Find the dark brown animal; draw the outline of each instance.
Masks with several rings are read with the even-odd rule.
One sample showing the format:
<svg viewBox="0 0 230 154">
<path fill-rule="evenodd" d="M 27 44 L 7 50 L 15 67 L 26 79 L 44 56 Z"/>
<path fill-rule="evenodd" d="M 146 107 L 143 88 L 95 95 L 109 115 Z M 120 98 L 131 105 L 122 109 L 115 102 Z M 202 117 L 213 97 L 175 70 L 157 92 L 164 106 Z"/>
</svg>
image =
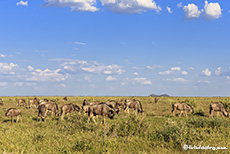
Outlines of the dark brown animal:
<svg viewBox="0 0 230 154">
<path fill-rule="evenodd" d="M 136 116 L 138 112 L 139 113 L 142 113 L 143 112 L 142 105 L 140 101 L 134 99 L 130 100 L 126 99 L 125 102 L 125 107 L 126 105 L 125 110 L 126 113 L 128 111 L 129 114 L 129 109 L 131 108 L 135 109 L 133 110 L 136 111 Z"/>
<path fill-rule="evenodd" d="M 229 115 L 224 106 L 222 102 L 214 102 L 216 103 L 211 103 L 210 105 L 210 109 L 209 114 L 210 112 L 210 117 L 214 117 L 213 116 L 214 111 L 217 111 L 217 115 L 218 115 L 220 111 L 222 114 L 222 116 L 228 117 Z"/>
<path fill-rule="evenodd" d="M 103 123 L 105 123 L 105 116 L 107 116 L 111 119 L 113 119 L 114 115 L 115 115 L 115 111 L 112 108 L 105 104 L 101 104 L 97 105 L 94 105 L 89 107 L 88 118 L 88 122 L 89 122 L 91 118 L 92 118 L 95 124 L 97 124 L 94 118 L 94 117 L 98 115 L 102 115 L 103 117 Z"/>
<path fill-rule="evenodd" d="M 66 95 L 63 99 L 65 101 L 67 101 L 68 100 Z"/>
<path fill-rule="evenodd" d="M 27 104 L 25 100 L 26 99 L 19 99 L 18 102 L 18 104 L 16 105 L 21 106 L 22 103 L 22 106 L 27 106 Z"/>
<path fill-rule="evenodd" d="M 14 120 L 14 116 L 17 116 L 17 121 L 16 122 L 20 121 L 18 120 L 20 119 L 22 123 L 22 118 L 21 111 L 18 109 L 13 108 L 9 108 L 5 113 L 5 116 L 11 116 L 11 124 Z"/>
<path fill-rule="evenodd" d="M 186 118 L 187 117 L 187 113 L 192 113 L 193 115 L 193 111 L 194 112 L 192 107 L 184 102 L 180 103 L 176 103 L 172 105 L 172 113 L 175 117 L 175 114 L 176 110 L 180 111 L 180 113 L 179 117 L 181 117 L 182 113 L 185 113 Z"/>
<path fill-rule="evenodd" d="M 41 121 L 45 122 L 46 120 L 47 113 L 48 111 L 45 105 L 46 104 L 41 104 L 40 106 L 39 104 L 38 111 L 38 116 L 40 116 L 41 120 Z"/>
<path fill-rule="evenodd" d="M 80 107 L 71 103 L 70 104 L 66 104 L 61 107 L 61 119 L 63 119 L 65 114 L 67 114 L 75 111 L 80 112 Z"/>
</svg>

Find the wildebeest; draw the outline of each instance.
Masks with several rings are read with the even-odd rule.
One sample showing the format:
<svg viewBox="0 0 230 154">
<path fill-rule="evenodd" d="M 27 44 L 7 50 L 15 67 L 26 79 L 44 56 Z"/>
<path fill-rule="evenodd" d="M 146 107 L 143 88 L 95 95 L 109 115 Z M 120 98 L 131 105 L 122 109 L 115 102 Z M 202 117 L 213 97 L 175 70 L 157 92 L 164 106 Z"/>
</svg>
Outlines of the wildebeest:
<svg viewBox="0 0 230 154">
<path fill-rule="evenodd" d="M 61 107 L 61 119 L 63 119 L 65 114 L 66 114 L 76 111 L 80 112 L 80 107 L 71 103 L 70 104 L 66 104 Z"/>
<path fill-rule="evenodd" d="M 110 101 L 99 103 L 101 104 L 105 104 L 112 108 L 113 110 L 114 108 L 114 112 L 115 110 L 118 115 L 119 111 L 119 110 L 117 102 L 113 100 L 110 100 Z"/>
<path fill-rule="evenodd" d="M 18 102 L 18 104 L 16 105 L 21 106 L 22 103 L 22 106 L 27 106 L 27 104 L 25 100 L 26 99 L 19 99 Z"/>
<path fill-rule="evenodd" d="M 158 103 L 159 99 L 158 97 L 155 97 L 155 103 Z"/>
<path fill-rule="evenodd" d="M 117 104 L 120 108 L 121 109 L 125 109 L 125 101 L 123 100 L 121 100 L 117 102 Z"/>
<path fill-rule="evenodd" d="M 82 106 L 82 108 L 84 113 L 88 113 L 89 111 L 89 109 L 90 105 L 86 105 Z"/>
<path fill-rule="evenodd" d="M 65 101 L 67 101 L 68 100 L 66 95 L 63 99 Z"/>
<path fill-rule="evenodd" d="M 44 102 L 45 105 L 48 111 L 50 111 L 52 116 L 55 114 L 55 116 L 58 116 L 59 114 L 58 106 L 56 102 L 52 101 L 47 101 L 49 102 Z"/>
<path fill-rule="evenodd" d="M 180 111 L 180 113 L 179 117 L 181 117 L 182 113 L 186 112 L 185 113 L 186 118 L 187 117 L 187 113 L 192 113 L 192 115 L 194 111 L 193 110 L 192 106 L 189 105 L 184 102 L 180 102 L 182 103 L 176 103 L 172 105 L 172 113 L 175 117 L 175 114 L 176 110 Z"/>
<path fill-rule="evenodd" d="M 143 111 L 141 102 L 137 100 L 133 99 L 132 100 L 126 99 L 125 102 L 125 112 L 127 112 L 127 110 L 129 114 L 129 109 L 129 108 L 133 108 L 134 110 L 135 112 L 136 110 L 136 116 L 138 111 L 138 113 L 140 113 L 144 112 Z"/>
<path fill-rule="evenodd" d="M 0 99 L 0 106 L 3 106 L 4 105 L 2 99 Z"/>
<path fill-rule="evenodd" d="M 11 116 L 11 124 L 14 120 L 14 116 L 17 116 L 17 121 L 16 122 L 20 121 L 19 120 L 19 117 L 22 123 L 22 118 L 21 111 L 18 109 L 13 108 L 9 108 L 5 113 L 5 116 Z"/>
<path fill-rule="evenodd" d="M 98 115 L 102 115 L 103 117 L 103 123 L 105 123 L 105 116 L 107 116 L 111 119 L 113 119 L 113 118 L 115 114 L 115 112 L 112 108 L 105 104 L 101 104 L 97 105 L 93 105 L 89 107 L 88 118 L 88 122 L 89 122 L 91 118 L 92 118 L 95 124 L 97 124 L 94 118 L 94 117 Z"/>
<path fill-rule="evenodd" d="M 40 115 L 41 120 L 45 122 L 46 120 L 45 121 L 47 114 L 48 110 L 47 109 L 45 105 L 46 104 L 40 104 L 38 108 L 38 117 Z"/>
<path fill-rule="evenodd" d="M 39 104 L 39 100 L 35 99 L 31 100 L 29 100 L 28 103 L 29 108 L 33 108 L 31 107 L 36 108 L 38 107 L 40 103 Z"/>
<path fill-rule="evenodd" d="M 85 98 L 83 101 L 83 106 L 87 105 L 91 105 L 89 106 L 93 105 L 97 105 L 101 103 L 101 102 L 96 101 L 98 102 L 88 102 Z"/>
<path fill-rule="evenodd" d="M 216 110 L 218 115 L 220 111 L 222 114 L 222 116 L 228 117 L 229 115 L 224 106 L 222 102 L 214 102 L 216 103 L 211 103 L 210 105 L 210 109 L 209 114 L 210 112 L 210 117 L 213 117 L 214 110 L 215 112 Z"/>
</svg>

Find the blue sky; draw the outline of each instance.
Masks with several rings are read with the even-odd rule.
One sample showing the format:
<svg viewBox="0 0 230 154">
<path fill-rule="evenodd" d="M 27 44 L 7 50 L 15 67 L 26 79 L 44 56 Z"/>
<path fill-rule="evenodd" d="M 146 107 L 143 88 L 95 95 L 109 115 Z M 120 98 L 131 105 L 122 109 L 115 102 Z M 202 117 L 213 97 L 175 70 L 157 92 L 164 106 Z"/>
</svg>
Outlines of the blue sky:
<svg viewBox="0 0 230 154">
<path fill-rule="evenodd" d="M 133 95 L 146 96 L 152 93 L 157 94 L 166 93 L 173 96 L 229 96 L 230 86 L 230 66 L 229 62 L 230 52 L 229 38 L 230 34 L 230 0 L 224 0 L 182 0 L 165 1 L 140 0 L 32 0 L 0 0 L 0 95 L 4 96 L 13 95 L 94 95 L 128 96 Z"/>
</svg>

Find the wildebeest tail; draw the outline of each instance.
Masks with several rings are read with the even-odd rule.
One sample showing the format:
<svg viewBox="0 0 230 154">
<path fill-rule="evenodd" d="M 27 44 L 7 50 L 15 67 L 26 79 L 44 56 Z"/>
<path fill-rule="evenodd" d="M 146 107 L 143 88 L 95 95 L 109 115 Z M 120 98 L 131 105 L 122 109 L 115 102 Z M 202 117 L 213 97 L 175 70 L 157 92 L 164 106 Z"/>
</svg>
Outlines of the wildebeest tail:
<svg viewBox="0 0 230 154">
<path fill-rule="evenodd" d="M 170 112 L 173 112 L 175 107 L 173 103 L 172 107 L 172 111 Z"/>
</svg>

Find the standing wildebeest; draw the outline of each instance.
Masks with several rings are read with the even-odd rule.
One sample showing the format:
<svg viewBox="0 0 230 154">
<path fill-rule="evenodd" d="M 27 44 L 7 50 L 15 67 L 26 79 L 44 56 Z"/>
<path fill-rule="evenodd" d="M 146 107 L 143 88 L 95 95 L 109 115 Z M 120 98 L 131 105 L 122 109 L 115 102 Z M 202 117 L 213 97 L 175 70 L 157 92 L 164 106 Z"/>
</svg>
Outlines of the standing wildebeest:
<svg viewBox="0 0 230 154">
<path fill-rule="evenodd" d="M 85 98 L 83 101 L 83 106 L 88 105 L 92 106 L 93 105 L 97 105 L 101 103 L 99 102 L 88 102 Z"/>
<path fill-rule="evenodd" d="M 121 100 L 117 102 L 117 104 L 120 108 L 121 109 L 125 109 L 125 101 L 123 100 Z"/>
<path fill-rule="evenodd" d="M 0 106 L 3 106 L 3 102 L 1 98 L 0 101 Z"/>
<path fill-rule="evenodd" d="M 52 117 L 54 113 L 56 117 L 57 115 L 58 117 L 59 113 L 58 106 L 56 102 L 52 101 L 45 101 L 40 104 L 44 104 L 46 107 L 49 112 L 50 110 Z"/>
<path fill-rule="evenodd" d="M 155 97 L 155 103 L 158 103 L 159 99 L 158 97 Z"/>
<path fill-rule="evenodd" d="M 78 111 L 79 112 L 80 111 L 80 107 L 71 103 L 70 104 L 66 104 L 61 107 L 61 119 L 63 119 L 65 114 L 72 113 L 70 112 Z"/>
<path fill-rule="evenodd" d="M 142 113 L 143 112 L 142 105 L 140 101 L 134 99 L 130 100 L 126 99 L 125 102 L 125 107 L 126 105 L 125 110 L 126 113 L 128 111 L 129 114 L 129 108 L 133 108 L 134 110 L 135 112 L 136 110 L 136 116 L 138 111 L 138 113 Z"/>
<path fill-rule="evenodd" d="M 86 105 L 82 106 L 82 108 L 84 113 L 88 113 L 89 111 L 89 109 L 90 105 Z"/>
<path fill-rule="evenodd" d="M 229 116 L 229 115 L 224 106 L 222 102 L 214 102 L 216 103 L 211 103 L 210 106 L 210 110 L 209 114 L 210 112 L 210 117 L 213 117 L 213 112 L 216 111 L 217 111 L 217 116 L 219 113 L 220 112 L 223 114 L 221 115 L 226 117 Z"/>
<path fill-rule="evenodd" d="M 11 124 L 14 120 L 14 116 L 17 116 L 17 121 L 16 122 L 20 121 L 19 120 L 19 117 L 22 123 L 22 117 L 21 112 L 19 109 L 11 108 L 10 108 L 6 111 L 5 116 L 11 116 Z"/>
<path fill-rule="evenodd" d="M 179 117 L 181 117 L 182 113 L 185 112 L 185 116 L 187 117 L 187 112 L 193 113 L 193 108 L 189 105 L 184 102 L 180 103 L 176 103 L 172 105 L 172 113 L 175 117 L 175 112 L 176 110 L 180 111 L 180 113 Z"/>
<path fill-rule="evenodd" d="M 16 105 L 21 106 L 22 103 L 22 106 L 27 106 L 27 104 L 25 100 L 26 99 L 19 99 L 18 102 L 18 104 Z"/>
<path fill-rule="evenodd" d="M 115 115 L 115 111 L 112 108 L 105 104 L 100 104 L 98 105 L 94 105 L 89 107 L 88 118 L 88 122 L 89 122 L 91 118 L 92 118 L 95 123 L 96 124 L 97 124 L 94 118 L 94 117 L 98 115 L 102 115 L 103 117 L 103 123 L 105 123 L 105 116 L 107 116 L 111 119 L 113 119 L 114 115 Z"/>
<path fill-rule="evenodd" d="M 38 111 L 38 117 L 40 114 L 41 120 L 45 122 L 46 120 L 45 119 L 48 111 L 45 105 L 46 104 L 41 104 L 40 106 L 39 104 Z"/>
<path fill-rule="evenodd" d="M 100 103 L 101 104 L 105 104 L 112 108 L 113 110 L 114 108 L 114 112 L 115 110 L 117 115 L 119 112 L 119 110 L 117 102 L 116 102 L 113 100 L 109 101 Z"/>
<path fill-rule="evenodd" d="M 67 101 L 68 100 L 66 95 L 63 99 L 65 101 Z"/>
<path fill-rule="evenodd" d="M 29 100 L 28 103 L 29 108 L 33 108 L 31 107 L 37 108 L 38 107 L 40 103 L 39 100 L 35 99 L 36 97 L 32 100 Z"/>
</svg>

